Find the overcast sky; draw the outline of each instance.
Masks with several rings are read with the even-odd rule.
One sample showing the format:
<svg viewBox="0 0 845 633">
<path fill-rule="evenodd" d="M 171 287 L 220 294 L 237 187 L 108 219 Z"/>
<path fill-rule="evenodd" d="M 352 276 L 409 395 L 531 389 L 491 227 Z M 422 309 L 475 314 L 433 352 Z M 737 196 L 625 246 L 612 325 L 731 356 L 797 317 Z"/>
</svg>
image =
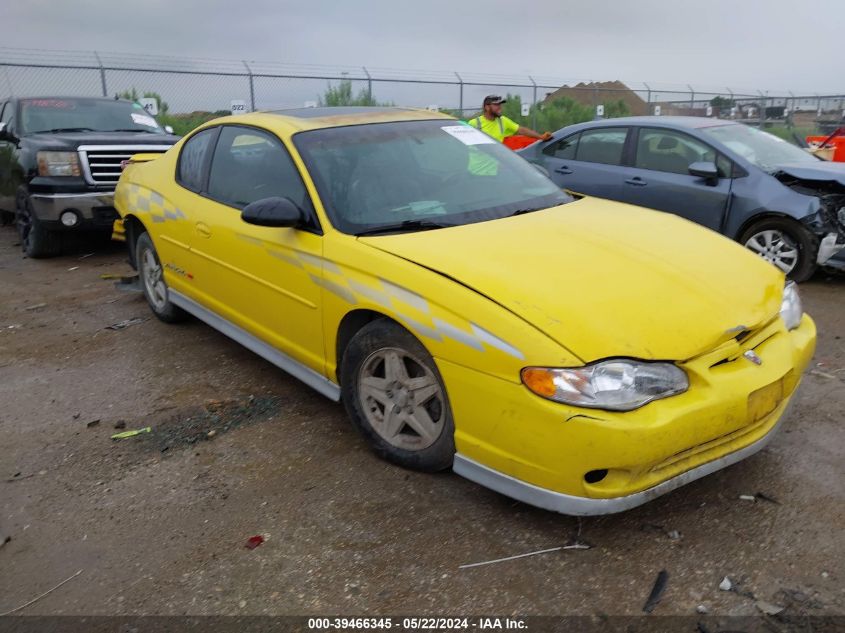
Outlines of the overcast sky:
<svg viewBox="0 0 845 633">
<path fill-rule="evenodd" d="M 531 2 L 428 0 L 414 3 L 397 0 L 326 1 L 322 0 L 145 0 L 121 2 L 114 0 L 1 0 L 2 47 L 77 49 L 309 64 L 342 64 L 392 68 L 538 75 L 557 78 L 638 81 L 693 86 L 699 89 L 767 90 L 773 93 L 845 93 L 843 61 L 844 0 L 634 0 L 542 0 Z"/>
</svg>

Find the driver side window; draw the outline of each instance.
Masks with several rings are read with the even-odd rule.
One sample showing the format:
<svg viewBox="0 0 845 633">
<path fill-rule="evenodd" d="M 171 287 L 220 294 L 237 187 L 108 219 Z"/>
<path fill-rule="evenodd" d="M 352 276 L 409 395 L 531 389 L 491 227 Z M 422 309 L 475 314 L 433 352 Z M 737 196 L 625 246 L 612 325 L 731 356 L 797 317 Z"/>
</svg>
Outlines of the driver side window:
<svg viewBox="0 0 845 633">
<path fill-rule="evenodd" d="M 277 138 L 258 129 L 231 125 L 222 127 L 213 156 L 206 195 L 217 201 L 240 209 L 257 200 L 273 197 L 287 197 L 310 215 L 310 199 L 304 184 L 288 152 Z"/>
<path fill-rule="evenodd" d="M 688 174 L 689 165 L 695 162 L 707 162 L 716 163 L 719 168 L 720 176 L 729 176 L 730 168 L 725 166 L 725 161 L 713 148 L 686 134 L 666 129 L 656 129 L 642 128 L 639 132 L 635 165 L 638 168 L 684 175 Z"/>
</svg>

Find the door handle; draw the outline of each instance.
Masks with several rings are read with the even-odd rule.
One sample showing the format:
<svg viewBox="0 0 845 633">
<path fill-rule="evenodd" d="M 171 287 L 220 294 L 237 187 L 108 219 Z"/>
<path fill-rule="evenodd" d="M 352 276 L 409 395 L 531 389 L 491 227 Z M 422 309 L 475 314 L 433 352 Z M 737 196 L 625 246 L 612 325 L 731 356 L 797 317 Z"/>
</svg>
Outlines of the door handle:
<svg viewBox="0 0 845 633">
<path fill-rule="evenodd" d="M 633 178 L 625 180 L 625 183 L 635 186 L 646 186 L 647 182 L 640 177 L 633 177 Z"/>
<path fill-rule="evenodd" d="M 572 174 L 574 170 L 572 170 L 566 166 L 562 166 L 555 169 L 553 170 L 557 173 L 566 175 L 568 174 Z"/>
<path fill-rule="evenodd" d="M 196 231 L 198 235 L 202 237 L 207 238 L 211 237 L 212 233 L 210 227 L 202 222 L 197 222 L 195 226 Z"/>
</svg>

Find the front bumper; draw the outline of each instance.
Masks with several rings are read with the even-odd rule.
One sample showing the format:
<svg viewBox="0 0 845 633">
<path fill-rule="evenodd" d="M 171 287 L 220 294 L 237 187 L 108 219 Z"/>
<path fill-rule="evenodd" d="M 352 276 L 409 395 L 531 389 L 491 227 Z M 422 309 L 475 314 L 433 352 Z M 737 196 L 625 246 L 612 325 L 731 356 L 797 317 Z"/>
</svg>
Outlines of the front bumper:
<svg viewBox="0 0 845 633">
<path fill-rule="evenodd" d="M 817 264 L 835 267 L 845 267 L 845 235 L 840 235 L 836 233 L 830 233 L 820 240 L 817 258 Z"/>
<path fill-rule="evenodd" d="M 46 227 L 52 230 L 83 230 L 87 229 L 102 230 L 110 230 L 118 215 L 114 207 L 113 197 L 114 192 L 106 191 L 102 192 L 66 193 L 34 193 L 30 196 L 33 212 L 36 218 Z M 60 217 L 66 211 L 71 211 L 77 215 L 79 221 L 74 227 L 67 227 L 61 222 Z"/>
<path fill-rule="evenodd" d="M 618 513 L 636 507 L 687 484 L 745 459 L 761 450 L 771 441 L 787 416 L 794 400 L 790 400 L 783 412 L 778 412 L 775 425 L 760 439 L 740 449 L 684 472 L 643 491 L 615 498 L 585 498 L 552 491 L 519 480 L 492 469 L 459 454 L 455 456 L 453 468 L 455 473 L 507 496 L 540 508 L 574 516 L 588 516 Z"/>
<path fill-rule="evenodd" d="M 760 450 L 770 441 L 782 420 L 814 351 L 816 333 L 813 321 L 806 314 L 798 329 L 787 332 L 779 319 L 730 348 L 720 348 L 683 364 L 690 377 L 690 391 L 626 413 L 579 409 L 544 400 L 531 394 L 525 387 L 438 360 L 438 365 L 446 383 L 456 425 L 455 438 L 457 453 L 454 465 L 455 472 L 503 494 L 543 508 L 574 515 L 604 514 L 627 510 L 699 478 L 737 462 Z M 741 356 L 748 349 L 754 349 L 763 361 L 759 367 Z M 597 481 L 587 475 L 604 472 Z"/>
</svg>

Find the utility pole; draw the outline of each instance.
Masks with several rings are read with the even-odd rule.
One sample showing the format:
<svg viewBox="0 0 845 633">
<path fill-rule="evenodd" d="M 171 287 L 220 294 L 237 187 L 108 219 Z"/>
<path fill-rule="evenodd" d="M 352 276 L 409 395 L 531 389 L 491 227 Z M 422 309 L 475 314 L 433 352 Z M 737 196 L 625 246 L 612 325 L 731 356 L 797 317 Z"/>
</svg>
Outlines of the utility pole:
<svg viewBox="0 0 845 633">
<path fill-rule="evenodd" d="M 250 97 L 251 111 L 253 112 L 256 110 L 255 105 L 255 98 L 254 87 L 253 74 L 249 66 L 246 61 L 241 61 L 247 70 L 249 86 Z"/>
<path fill-rule="evenodd" d="M 533 88 L 533 97 L 532 120 L 532 128 L 536 130 L 537 105 L 537 85 L 533 78 L 534 77 L 529 76 L 529 80 L 531 81 Z"/>
<path fill-rule="evenodd" d="M 459 88 L 459 106 L 460 116 L 463 117 L 463 97 L 464 93 L 463 90 L 464 86 L 462 78 L 455 70 L 454 73 L 458 80 Z"/>
<path fill-rule="evenodd" d="M 108 96 L 107 87 L 106 81 L 105 70 L 102 63 L 97 51 L 94 51 L 94 55 L 98 63 L 101 82 L 102 96 L 107 97 Z"/>
<path fill-rule="evenodd" d="M 373 103 L 372 92 L 372 79 L 366 67 L 362 67 L 365 74 L 367 78 L 367 91 L 368 103 L 371 104 Z"/>
</svg>

